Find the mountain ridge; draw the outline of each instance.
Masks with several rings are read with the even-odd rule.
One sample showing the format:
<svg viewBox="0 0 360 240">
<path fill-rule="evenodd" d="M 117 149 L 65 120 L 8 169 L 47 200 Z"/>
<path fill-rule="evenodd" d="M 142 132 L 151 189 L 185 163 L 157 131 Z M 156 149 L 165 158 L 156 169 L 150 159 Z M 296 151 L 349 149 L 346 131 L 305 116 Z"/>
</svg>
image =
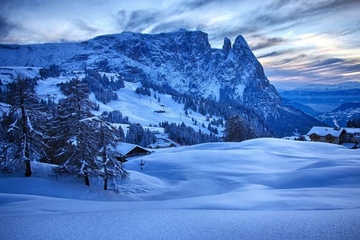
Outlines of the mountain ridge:
<svg viewBox="0 0 360 240">
<path fill-rule="evenodd" d="M 354 81 L 350 81 L 352 82 L 346 82 L 335 84 L 312 84 L 294 89 L 294 90 L 299 91 L 316 91 L 320 92 L 327 91 L 336 91 L 345 90 L 360 89 L 360 82 Z"/>
<path fill-rule="evenodd" d="M 224 38 L 224 44 L 222 49 L 212 49 L 206 33 L 199 31 L 180 30 L 176 32 L 153 34 L 146 34 L 126 32 L 95 37 L 87 41 L 75 43 L 63 43 L 28 45 L 17 45 L 13 48 L 6 45 L 0 45 L 0 65 L 29 66 L 48 66 L 52 64 L 58 65 L 68 71 L 91 69 L 104 72 L 117 72 L 125 81 L 142 82 L 150 82 L 160 85 L 167 85 L 183 94 L 188 94 L 198 98 L 209 99 L 226 104 L 230 107 L 239 104 L 253 110 L 271 126 L 269 130 L 277 136 L 282 135 L 284 130 L 290 134 L 294 128 L 307 130 L 311 128 L 313 124 L 319 124 L 316 120 L 303 115 L 299 111 L 284 106 L 276 89 L 268 80 L 260 63 L 254 55 L 243 37 L 239 34 L 233 45 L 228 38 Z M 301 121 L 294 126 L 291 122 L 299 118 L 304 120 L 306 126 L 298 126 Z"/>
</svg>

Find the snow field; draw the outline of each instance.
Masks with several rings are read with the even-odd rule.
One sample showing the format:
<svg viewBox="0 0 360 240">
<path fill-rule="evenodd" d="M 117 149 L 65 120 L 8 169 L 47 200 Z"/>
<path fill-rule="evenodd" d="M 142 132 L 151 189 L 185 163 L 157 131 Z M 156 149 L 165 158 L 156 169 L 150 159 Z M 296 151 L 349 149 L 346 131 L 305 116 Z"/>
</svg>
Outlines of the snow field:
<svg viewBox="0 0 360 240">
<path fill-rule="evenodd" d="M 358 239 L 360 219 L 360 156 L 358 150 L 350 150 L 340 146 L 322 143 L 302 142 L 264 138 L 235 143 L 211 143 L 192 146 L 157 150 L 150 155 L 131 159 L 124 165 L 131 173 L 130 178 L 121 184 L 120 194 L 101 190 L 101 185 L 93 181 L 93 185 L 89 187 L 70 179 L 55 179 L 50 173 L 51 165 L 33 164 L 34 176 L 28 177 L 2 175 L 0 179 L 0 213 L 1 217 L 0 230 L 6 239 L 22 239 L 26 237 L 33 239 L 77 239 L 81 238 L 96 239 L 247 239 Z M 145 163 L 143 171 L 139 165 L 142 159 Z"/>
</svg>

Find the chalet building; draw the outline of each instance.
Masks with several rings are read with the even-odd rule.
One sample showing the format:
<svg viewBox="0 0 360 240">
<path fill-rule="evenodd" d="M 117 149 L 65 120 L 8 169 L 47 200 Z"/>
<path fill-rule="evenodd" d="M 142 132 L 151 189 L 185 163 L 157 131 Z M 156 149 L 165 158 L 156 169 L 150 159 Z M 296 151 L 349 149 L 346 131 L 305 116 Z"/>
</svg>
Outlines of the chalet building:
<svg viewBox="0 0 360 240">
<path fill-rule="evenodd" d="M 310 141 L 323 142 L 338 144 L 342 144 L 346 145 L 351 148 L 355 148 L 360 142 L 360 128 L 340 128 L 322 127 L 314 126 L 307 134 L 307 136 L 312 140 Z"/>
<path fill-rule="evenodd" d="M 346 132 L 344 139 L 344 142 L 346 142 L 359 143 L 360 141 L 360 128 L 344 128 Z"/>
<path fill-rule="evenodd" d="M 147 155 L 151 153 L 150 151 L 140 146 L 128 143 L 122 142 L 116 146 L 116 150 L 117 154 L 118 154 L 117 159 L 122 162 L 126 162 L 126 158 L 132 157 L 136 156 Z"/>
</svg>

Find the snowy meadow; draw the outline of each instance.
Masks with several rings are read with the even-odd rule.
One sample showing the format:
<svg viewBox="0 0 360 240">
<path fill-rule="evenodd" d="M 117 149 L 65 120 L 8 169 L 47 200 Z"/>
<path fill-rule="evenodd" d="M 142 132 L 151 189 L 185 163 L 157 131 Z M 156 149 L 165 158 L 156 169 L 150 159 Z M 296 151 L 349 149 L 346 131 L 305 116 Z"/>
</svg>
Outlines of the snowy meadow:
<svg viewBox="0 0 360 240">
<path fill-rule="evenodd" d="M 101 186 L 94 178 L 92 186 L 85 186 L 82 182 L 67 178 L 56 179 L 52 174 L 50 165 L 33 163 L 33 175 L 29 178 L 12 175 L 0 175 L 0 225 L 1 239 L 209 239 L 360 239 L 360 150 L 351 150 L 341 146 L 323 143 L 303 142 L 265 138 L 234 143 L 210 143 L 191 146 L 156 150 L 150 155 L 132 158 L 124 165 L 130 174 L 129 179 L 123 181 L 119 187 L 119 193 L 101 190 Z M 143 167 L 139 166 L 141 161 L 145 163 Z"/>
</svg>

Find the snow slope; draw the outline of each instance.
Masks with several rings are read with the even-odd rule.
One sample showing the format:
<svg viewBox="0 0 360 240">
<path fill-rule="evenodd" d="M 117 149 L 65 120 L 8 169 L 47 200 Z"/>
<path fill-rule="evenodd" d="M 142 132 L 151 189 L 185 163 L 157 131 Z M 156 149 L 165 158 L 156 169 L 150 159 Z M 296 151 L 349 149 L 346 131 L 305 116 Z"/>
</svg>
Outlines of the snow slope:
<svg viewBox="0 0 360 240">
<path fill-rule="evenodd" d="M 161 122 L 166 121 L 173 123 L 181 124 L 183 122 L 188 126 L 192 127 L 196 130 L 200 130 L 204 133 L 211 133 L 207 128 L 209 123 L 204 115 L 193 111 L 189 111 L 189 115 L 185 117 L 184 104 L 180 104 L 174 101 L 170 95 L 166 94 L 162 94 L 151 89 L 151 96 L 147 96 L 136 94 L 135 91 L 137 87 L 141 87 L 141 83 L 125 82 L 125 87 L 117 91 L 118 100 L 112 101 L 106 105 L 96 100 L 96 99 L 93 93 L 90 94 L 90 99 L 100 105 L 100 111 L 93 111 L 93 114 L 99 115 L 104 111 L 110 111 L 117 110 L 121 111 L 124 117 L 128 117 L 130 122 L 135 123 L 139 123 L 144 127 L 157 125 Z M 36 91 L 39 97 L 46 99 L 51 98 L 56 102 L 60 99 L 65 97 L 57 85 L 59 83 L 68 81 L 74 77 L 84 78 L 84 73 L 77 72 L 56 78 L 39 79 L 37 82 Z M 39 68 L 17 67 L 0 67 L 0 79 L 5 82 L 11 81 L 18 73 L 25 77 L 39 77 Z M 218 127 L 218 131 L 221 135 L 223 127 Z M 155 92 L 158 99 L 160 97 L 160 102 L 153 97 Z M 154 111 L 164 110 L 164 113 L 158 113 Z M 116 74 L 107 74 L 109 77 Z M 194 120 L 196 120 L 197 125 L 194 125 Z M 212 119 L 217 119 L 217 116 Z M 201 126 L 204 124 L 205 128 Z"/>
<path fill-rule="evenodd" d="M 329 239 L 358 239 L 360 232 L 360 152 L 336 145 L 322 143 L 302 142 L 266 138 L 246 141 L 239 143 L 211 143 L 192 146 L 157 150 L 150 155 L 131 159 L 124 165 L 130 172 L 130 178 L 120 185 L 120 194 L 102 191 L 100 185 L 94 179 L 91 187 L 87 187 L 70 179 L 56 179 L 50 175 L 49 165 L 34 164 L 34 175 L 30 178 L 2 175 L 0 179 L 0 231 L 4 239 L 134 239 Z M 141 171 L 139 164 L 141 159 L 146 163 Z"/>
<path fill-rule="evenodd" d="M 151 89 L 151 96 L 140 95 L 135 93 L 136 87 L 141 87 L 141 83 L 125 82 L 125 87 L 117 91 L 118 99 L 107 104 L 103 104 L 96 99 L 93 93 L 90 94 L 90 99 L 100 105 L 100 111 L 93 111 L 93 114 L 99 115 L 104 111 L 110 111 L 117 110 L 121 111 L 124 117 L 128 116 L 130 123 L 140 123 L 143 127 L 147 128 L 151 125 L 150 129 L 159 130 L 153 127 L 164 121 L 171 123 L 181 124 L 183 122 L 188 126 L 193 127 L 196 131 L 200 129 L 203 133 L 211 133 L 207 128 L 209 123 L 204 115 L 193 111 L 188 111 L 189 115 L 185 116 L 184 104 L 180 104 L 174 101 L 170 95 L 166 94 L 162 94 Z M 38 79 L 36 89 L 37 95 L 45 100 L 50 98 L 56 102 L 60 99 L 65 97 L 57 85 L 58 84 L 69 80 L 76 77 L 83 78 L 84 72 L 75 72 L 56 78 Z M 40 68 L 30 67 L 3 67 L 0 67 L 0 80 L 4 82 L 12 81 L 19 74 L 23 77 L 40 77 L 39 72 Z M 221 137 L 224 127 L 217 127 Z M 117 74 L 102 73 L 100 74 L 107 74 L 109 78 L 114 74 L 117 78 Z M 160 102 L 154 98 L 154 92 L 157 98 L 160 98 Z M 218 119 L 215 115 L 211 120 L 216 120 Z M 158 113 L 159 110 L 166 112 Z M 193 121 L 197 122 L 196 126 Z M 0 113 L 3 111 L 0 108 Z M 202 127 L 203 123 L 205 127 Z M 126 135 L 126 129 L 124 129 Z"/>
</svg>

